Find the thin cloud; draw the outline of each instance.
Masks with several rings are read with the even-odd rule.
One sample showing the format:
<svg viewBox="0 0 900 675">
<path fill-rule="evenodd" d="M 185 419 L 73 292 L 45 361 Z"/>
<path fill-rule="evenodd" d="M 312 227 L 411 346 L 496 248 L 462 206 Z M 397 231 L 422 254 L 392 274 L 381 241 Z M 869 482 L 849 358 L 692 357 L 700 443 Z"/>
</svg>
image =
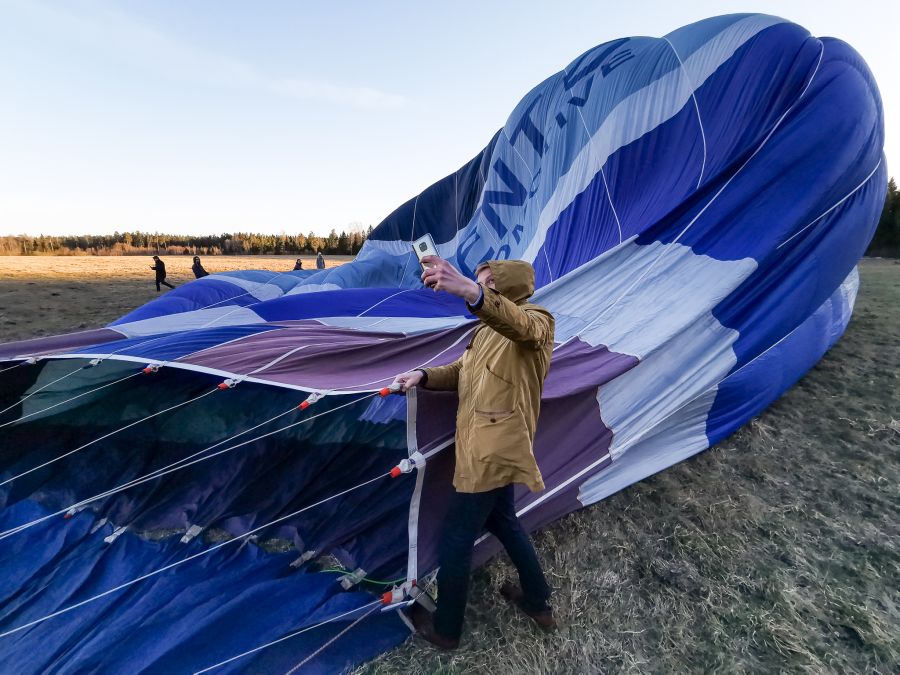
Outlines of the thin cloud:
<svg viewBox="0 0 900 675">
<path fill-rule="evenodd" d="M 318 81 L 295 79 L 285 79 L 283 80 L 272 80 L 267 83 L 267 88 L 276 94 L 291 98 L 328 101 L 365 109 L 396 109 L 404 107 L 409 103 L 408 99 L 402 96 L 388 93 L 368 87 L 353 87 L 341 86 Z"/>
<path fill-rule="evenodd" d="M 185 43 L 119 11 L 105 7 L 77 5 L 77 13 L 62 9 L 73 5 L 50 5 L 33 1 L 13 3 L 20 15 L 31 17 L 38 26 L 55 34 L 54 39 L 76 41 L 86 48 L 107 52 L 112 60 L 130 63 L 144 70 L 162 75 L 173 80 L 255 91 L 285 98 L 320 102 L 370 110 L 396 110 L 411 103 L 407 97 L 366 86 L 356 86 L 305 77 L 288 78 L 274 77 L 241 60 Z"/>
</svg>

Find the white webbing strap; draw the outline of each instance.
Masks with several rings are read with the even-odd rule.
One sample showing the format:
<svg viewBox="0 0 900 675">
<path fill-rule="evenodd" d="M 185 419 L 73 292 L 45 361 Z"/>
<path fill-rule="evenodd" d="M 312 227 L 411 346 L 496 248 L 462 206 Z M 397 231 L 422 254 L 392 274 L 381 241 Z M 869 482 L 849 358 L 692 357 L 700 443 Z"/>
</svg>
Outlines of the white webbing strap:
<svg viewBox="0 0 900 675">
<path fill-rule="evenodd" d="M 416 431 L 417 403 L 417 396 L 416 387 L 407 390 L 407 435 L 408 457 L 417 470 L 415 487 L 411 498 L 408 519 L 408 546 L 407 583 L 414 583 L 418 574 L 418 554 L 417 550 L 418 538 L 418 526 L 421 496 L 425 473 L 426 459 L 418 450 Z"/>
</svg>

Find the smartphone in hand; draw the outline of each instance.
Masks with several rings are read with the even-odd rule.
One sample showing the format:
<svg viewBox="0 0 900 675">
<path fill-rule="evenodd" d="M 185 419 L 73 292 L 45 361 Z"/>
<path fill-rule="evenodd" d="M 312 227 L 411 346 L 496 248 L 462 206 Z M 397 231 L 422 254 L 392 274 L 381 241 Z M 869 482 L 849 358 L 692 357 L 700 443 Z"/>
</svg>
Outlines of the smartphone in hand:
<svg viewBox="0 0 900 675">
<path fill-rule="evenodd" d="M 421 260 L 424 256 L 439 256 L 436 246 L 431 235 L 427 233 L 425 235 L 415 240 L 412 244 L 412 246 L 419 260 L 423 270 L 429 267 L 429 265 L 422 263 Z"/>
</svg>

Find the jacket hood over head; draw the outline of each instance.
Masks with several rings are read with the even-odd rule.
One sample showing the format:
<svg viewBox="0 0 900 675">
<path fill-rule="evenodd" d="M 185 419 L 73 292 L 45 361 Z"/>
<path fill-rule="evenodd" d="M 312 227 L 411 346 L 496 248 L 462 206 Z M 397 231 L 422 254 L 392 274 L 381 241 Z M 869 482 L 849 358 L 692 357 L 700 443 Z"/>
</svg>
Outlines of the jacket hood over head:
<svg viewBox="0 0 900 675">
<path fill-rule="evenodd" d="M 532 295 L 535 289 L 535 281 L 534 268 L 530 263 L 519 260 L 489 260 L 478 265 L 476 269 L 476 276 L 484 267 L 489 267 L 493 275 L 496 290 L 511 301 L 520 304 Z"/>
</svg>

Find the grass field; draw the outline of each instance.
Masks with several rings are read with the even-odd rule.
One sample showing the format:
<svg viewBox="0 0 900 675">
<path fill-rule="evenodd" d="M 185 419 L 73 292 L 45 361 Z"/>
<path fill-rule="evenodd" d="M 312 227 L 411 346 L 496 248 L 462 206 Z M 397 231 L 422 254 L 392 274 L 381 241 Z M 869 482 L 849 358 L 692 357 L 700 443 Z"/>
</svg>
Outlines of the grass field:
<svg viewBox="0 0 900 675">
<path fill-rule="evenodd" d="M 442 656 L 414 639 L 359 670 L 366 673 L 425 673 L 718 672 L 900 672 L 900 348 L 900 263 L 866 259 L 861 265 L 861 289 L 853 319 L 844 337 L 810 373 L 758 418 L 713 449 L 566 518 L 536 535 L 535 541 L 552 585 L 561 628 L 551 636 L 540 633 L 504 605 L 495 590 L 513 572 L 503 557 L 475 572 L 462 649 Z M 0 341 L 100 326 L 157 295 L 146 258 L 0 258 Z M 242 268 L 291 269 L 293 258 L 210 258 L 203 261 L 211 271 Z M 189 279 L 189 257 L 166 260 L 174 283 Z"/>
<path fill-rule="evenodd" d="M 152 259 L 148 256 L 46 256 L 14 257 L 0 256 L 0 342 L 98 327 L 110 322 L 137 307 L 159 296 L 155 287 Z M 291 271 L 297 256 L 205 256 L 200 259 L 209 273 L 247 269 Z M 161 256 L 166 265 L 169 282 L 177 286 L 194 278 L 191 268 L 192 255 Z M 334 267 L 350 260 L 353 256 L 326 256 L 326 267 Z M 304 268 L 315 269 L 315 256 L 299 256 L 303 260 Z"/>
</svg>

